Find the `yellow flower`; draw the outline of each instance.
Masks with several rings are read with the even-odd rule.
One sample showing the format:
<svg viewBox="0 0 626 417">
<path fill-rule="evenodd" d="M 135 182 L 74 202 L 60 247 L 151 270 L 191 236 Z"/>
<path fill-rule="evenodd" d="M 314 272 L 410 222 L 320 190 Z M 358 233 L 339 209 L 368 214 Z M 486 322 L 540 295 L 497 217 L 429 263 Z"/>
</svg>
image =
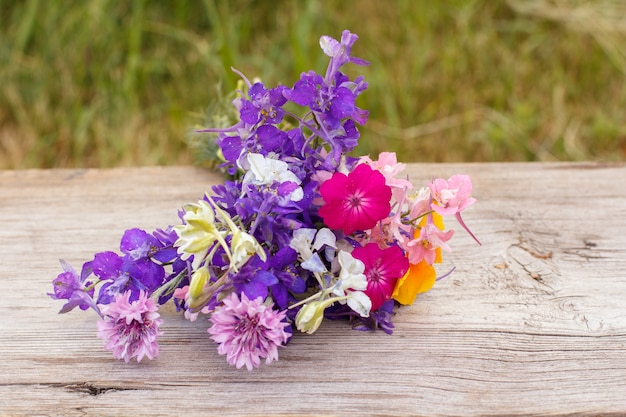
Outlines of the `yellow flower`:
<svg viewBox="0 0 626 417">
<path fill-rule="evenodd" d="M 190 204 L 186 206 L 186 212 L 183 218 L 185 224 L 174 226 L 175 231 L 179 237 L 175 243 L 178 248 L 178 252 L 183 260 L 189 259 L 192 255 L 194 256 L 193 269 L 197 269 L 207 255 L 209 249 L 217 240 L 230 256 L 230 253 L 224 239 L 228 232 L 218 230 L 215 220 L 214 210 L 205 200 L 201 200 L 196 204 Z"/>
<path fill-rule="evenodd" d="M 413 303 L 417 295 L 417 294 L 425 292 L 432 288 L 436 279 L 436 272 L 433 266 L 423 260 L 417 264 L 411 264 L 405 275 L 397 281 L 392 297 L 392 298 L 404 305 L 408 305 Z"/>
<path fill-rule="evenodd" d="M 227 225 L 232 233 L 230 253 L 228 248 L 224 247 L 231 261 L 230 265 L 235 271 L 251 257 L 256 253 L 263 262 L 267 259 L 265 251 L 255 238 L 251 235 L 241 230 L 233 221 L 228 214 L 217 205 L 210 196 L 207 197 L 219 219 Z"/>
<path fill-rule="evenodd" d="M 231 243 L 232 261 L 232 265 L 235 270 L 238 270 L 238 267 L 244 263 L 256 253 L 263 262 L 267 259 L 265 251 L 253 236 L 237 229 L 233 231 Z"/>
</svg>

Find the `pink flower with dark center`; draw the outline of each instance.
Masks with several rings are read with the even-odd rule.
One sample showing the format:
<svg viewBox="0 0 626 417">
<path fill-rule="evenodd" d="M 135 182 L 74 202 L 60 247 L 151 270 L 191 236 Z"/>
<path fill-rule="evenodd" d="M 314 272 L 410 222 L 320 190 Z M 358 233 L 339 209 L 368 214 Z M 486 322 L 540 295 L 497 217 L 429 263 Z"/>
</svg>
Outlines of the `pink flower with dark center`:
<svg viewBox="0 0 626 417">
<path fill-rule="evenodd" d="M 261 297 L 251 300 L 242 292 L 240 300 L 237 293 L 232 293 L 223 300 L 223 304 L 216 308 L 210 318 L 212 325 L 207 331 L 218 345 L 218 353 L 226 356 L 227 362 L 238 369 L 245 365 L 248 370 L 252 370 L 260 365 L 260 359 L 265 357 L 267 365 L 278 358 L 278 347 L 288 342 L 289 334 L 284 330 L 288 325 L 284 320 L 286 312 L 273 310 L 271 306 L 266 306 Z"/>
<path fill-rule="evenodd" d="M 115 359 L 124 359 L 127 364 L 134 357 L 139 363 L 144 356 L 152 359 L 159 356 L 159 346 L 156 339 L 162 334 L 159 328 L 163 321 L 159 318 L 158 307 L 154 301 L 146 296 L 145 292 L 141 291 L 138 299 L 130 303 L 131 290 L 124 293 L 116 295 L 115 301 L 107 305 L 99 306 L 104 317 L 97 322 L 97 335 L 105 341 L 105 349 L 111 350 Z"/>
<path fill-rule="evenodd" d="M 365 246 L 356 248 L 352 251 L 352 256 L 365 264 L 365 274 L 368 282 L 367 288 L 364 292 L 372 301 L 371 311 L 375 311 L 388 300 L 391 299 L 397 280 L 405 274 L 409 267 L 409 263 L 402 250 L 396 246 L 392 246 L 382 250 L 376 243 L 370 243 Z"/>
<path fill-rule="evenodd" d="M 320 186 L 320 193 L 325 203 L 319 210 L 319 214 L 323 219 L 324 223 L 330 228 L 343 230 L 348 236 L 358 230 L 364 231 L 373 228 L 378 221 L 388 216 L 390 211 L 391 188 L 386 185 L 384 176 L 378 171 L 372 169 L 368 164 L 360 164 L 352 172 L 347 175 L 337 172 Z"/>
</svg>

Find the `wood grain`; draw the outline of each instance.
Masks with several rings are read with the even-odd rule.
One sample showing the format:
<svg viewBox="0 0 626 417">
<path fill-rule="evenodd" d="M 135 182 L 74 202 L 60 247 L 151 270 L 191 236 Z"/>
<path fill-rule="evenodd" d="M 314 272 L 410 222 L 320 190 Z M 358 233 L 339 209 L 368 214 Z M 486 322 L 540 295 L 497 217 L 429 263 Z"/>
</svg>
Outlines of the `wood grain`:
<svg viewBox="0 0 626 417">
<path fill-rule="evenodd" d="M 455 266 L 456 271 L 395 316 L 395 334 L 352 332 L 343 322 L 325 322 L 315 335 L 298 334 L 280 353 L 280 361 L 250 372 L 229 367 L 208 338 L 205 321 L 189 322 L 172 311 L 166 311 L 160 358 L 154 361 L 128 364 L 114 360 L 95 336 L 95 316 L 92 312 L 56 315 L 62 303 L 47 298 L 51 281 L 60 272 L 59 257 L 77 266 L 98 251 L 115 249 L 125 228 L 136 226 L 151 229 L 177 222 L 177 208 L 196 199 L 222 178 L 212 172 L 186 167 L 89 170 L 0 171 L 0 283 L 3 289 L 0 298 L 0 415 L 109 416 L 170 415 L 203 416 L 312 416 L 521 415 L 625 415 L 626 407 L 626 167 L 622 164 L 502 164 L 412 164 L 407 168 L 412 181 L 419 187 L 433 176 L 470 173 L 479 202 L 463 216 L 484 245 L 478 246 L 459 228 L 441 270 Z"/>
</svg>

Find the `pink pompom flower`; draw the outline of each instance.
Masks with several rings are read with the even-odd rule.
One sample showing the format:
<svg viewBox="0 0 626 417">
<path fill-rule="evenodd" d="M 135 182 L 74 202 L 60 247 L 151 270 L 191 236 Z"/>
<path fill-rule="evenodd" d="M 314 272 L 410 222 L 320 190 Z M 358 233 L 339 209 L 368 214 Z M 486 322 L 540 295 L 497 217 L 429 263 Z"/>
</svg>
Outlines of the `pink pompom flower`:
<svg viewBox="0 0 626 417">
<path fill-rule="evenodd" d="M 286 312 L 273 310 L 271 306 L 266 306 L 261 297 L 251 300 L 242 292 L 240 299 L 237 293 L 232 293 L 223 300 L 223 304 L 216 308 L 209 319 L 212 325 L 207 331 L 218 345 L 218 353 L 226 356 L 227 362 L 238 369 L 245 365 L 248 370 L 252 370 L 260 365 L 260 359 L 265 357 L 267 365 L 278 358 L 278 347 L 286 343 L 290 335 L 284 330 L 288 325 L 284 320 Z"/>
<path fill-rule="evenodd" d="M 378 171 L 372 169 L 368 164 L 360 164 L 352 172 L 347 175 L 337 172 L 320 186 L 320 193 L 325 203 L 319 210 L 319 214 L 329 228 L 342 230 L 345 234 L 349 235 L 359 230 L 364 231 L 373 228 L 377 222 L 388 216 L 390 211 L 391 188 L 386 184 L 385 177 Z"/>
<path fill-rule="evenodd" d="M 103 318 L 97 322 L 97 335 L 105 341 L 105 349 L 111 350 L 115 359 L 124 359 L 127 364 L 134 357 L 139 363 L 144 356 L 152 359 L 159 356 L 159 347 L 157 339 L 162 333 L 159 327 L 162 323 L 156 303 L 151 299 L 147 297 L 145 292 L 141 291 L 138 299 L 130 302 L 131 290 L 121 294 L 117 294 L 114 302 L 100 307 Z"/>
</svg>

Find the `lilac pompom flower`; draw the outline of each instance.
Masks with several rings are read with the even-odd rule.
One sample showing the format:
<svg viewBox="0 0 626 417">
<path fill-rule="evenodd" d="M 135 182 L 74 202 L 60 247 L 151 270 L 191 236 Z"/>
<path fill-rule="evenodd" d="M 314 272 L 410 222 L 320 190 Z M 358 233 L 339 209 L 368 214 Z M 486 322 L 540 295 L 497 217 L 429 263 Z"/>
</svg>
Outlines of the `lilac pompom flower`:
<svg viewBox="0 0 626 417">
<path fill-rule="evenodd" d="M 212 338 L 218 345 L 218 353 L 226 355 L 227 362 L 238 369 L 245 365 L 248 370 L 252 370 L 260 365 L 260 359 L 265 357 L 267 365 L 278 358 L 278 347 L 286 343 L 290 335 L 284 328 L 290 325 L 284 321 L 286 312 L 273 310 L 271 306 L 266 306 L 261 297 L 251 300 L 242 292 L 240 300 L 237 293 L 232 293 L 223 300 L 223 304 L 216 308 L 209 319 L 213 325 L 208 330 Z"/>
<path fill-rule="evenodd" d="M 130 301 L 131 291 L 127 291 L 122 294 L 117 294 L 114 302 L 100 307 L 104 317 L 97 322 L 98 336 L 105 341 L 105 349 L 111 350 L 115 359 L 124 359 L 127 364 L 134 357 L 139 363 L 145 355 L 150 359 L 158 357 L 159 349 L 157 339 L 162 333 L 159 328 L 162 323 L 155 301 L 147 297 L 145 292 L 141 291 L 138 300 Z"/>
</svg>

